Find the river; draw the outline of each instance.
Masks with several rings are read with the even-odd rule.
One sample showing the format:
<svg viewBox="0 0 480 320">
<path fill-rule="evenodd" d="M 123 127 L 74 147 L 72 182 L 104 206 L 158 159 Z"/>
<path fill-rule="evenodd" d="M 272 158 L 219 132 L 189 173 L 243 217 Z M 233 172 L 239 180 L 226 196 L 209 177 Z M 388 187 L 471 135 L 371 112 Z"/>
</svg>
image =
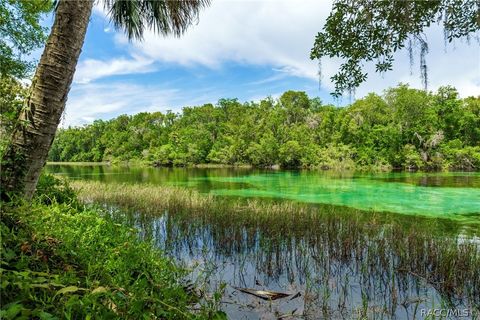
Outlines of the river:
<svg viewBox="0 0 480 320">
<path fill-rule="evenodd" d="M 358 230 L 368 230 L 365 224 L 378 223 L 378 213 L 401 226 L 416 224 L 431 229 L 432 237 L 442 237 L 478 239 L 480 216 L 480 173 L 456 172 L 428 173 L 370 173 L 241 169 L 157 168 L 86 165 L 48 165 L 45 171 L 73 179 L 101 181 L 107 183 L 125 183 L 183 187 L 229 199 L 263 199 L 262 201 L 290 201 L 309 204 L 322 210 L 326 208 L 343 208 L 337 210 L 342 216 L 351 215 L 359 224 L 353 226 L 342 220 L 317 220 L 311 217 L 294 221 L 266 220 L 251 227 L 247 220 L 234 217 L 228 221 L 218 221 L 214 219 L 172 215 L 162 211 L 155 215 L 129 212 L 131 223 L 140 228 L 143 236 L 154 239 L 156 245 L 182 264 L 193 269 L 192 279 L 204 279 L 209 291 L 226 286 L 221 306 L 232 319 L 270 319 L 303 317 L 308 319 L 327 318 L 392 318 L 403 319 L 420 318 L 427 308 L 448 306 L 458 312 L 478 307 L 479 298 L 468 294 L 452 296 L 444 293 L 434 282 L 414 272 L 400 276 L 392 267 L 392 262 L 384 263 L 382 256 L 393 257 L 391 261 L 400 261 L 405 258 L 391 240 L 385 240 L 378 234 L 347 235 Z M 265 301 L 239 291 L 235 287 L 265 289 L 290 293 L 290 297 L 273 301 Z M 411 255 L 409 263 L 430 263 L 440 254 L 429 257 Z M 477 293 L 478 284 L 464 286 Z M 364 222 L 356 217 L 360 214 L 367 217 Z M 428 245 L 439 245 L 433 239 Z M 376 211 L 375 220 L 368 219 Z"/>
</svg>

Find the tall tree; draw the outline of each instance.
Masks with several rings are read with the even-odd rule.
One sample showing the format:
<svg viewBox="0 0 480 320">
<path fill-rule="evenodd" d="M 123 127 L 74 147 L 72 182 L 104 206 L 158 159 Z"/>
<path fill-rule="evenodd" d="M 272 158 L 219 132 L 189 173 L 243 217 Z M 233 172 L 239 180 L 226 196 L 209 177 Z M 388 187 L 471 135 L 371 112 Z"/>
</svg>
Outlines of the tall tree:
<svg viewBox="0 0 480 320">
<path fill-rule="evenodd" d="M 18 122 L 13 134 L 12 141 L 2 158 L 2 170 L 1 175 L 2 197 L 12 193 L 21 193 L 28 199 L 32 197 L 41 171 L 44 165 L 64 109 L 78 60 L 84 40 L 94 0 L 79 0 L 75 1 L 59 0 L 57 5 L 55 20 L 38 66 L 32 83 L 31 92 L 26 104 L 27 108 L 20 114 Z M 124 30 L 129 38 L 141 39 L 145 29 L 149 28 L 164 35 L 173 34 L 178 37 L 191 25 L 198 15 L 199 10 L 209 4 L 209 0 L 170 1 L 166 0 L 105 0 L 105 6 L 115 26 Z"/>
<path fill-rule="evenodd" d="M 393 56 L 395 52 L 405 47 L 409 50 L 410 62 L 413 63 L 413 48 L 418 46 L 420 55 L 420 72 L 425 88 L 427 84 L 427 66 L 425 57 L 428 52 L 428 44 L 424 31 L 433 24 L 437 23 L 442 25 L 444 30 L 445 43 L 450 42 L 458 38 L 466 38 L 468 42 L 473 35 L 477 37 L 473 40 L 478 42 L 478 32 L 480 28 L 480 1 L 476 0 L 408 0 L 335 0 L 332 10 L 321 32 L 317 35 L 311 53 L 311 59 L 320 59 L 324 57 L 336 57 L 343 60 L 338 72 L 331 79 L 335 85 L 334 96 L 339 96 L 346 91 L 351 92 L 367 79 L 367 74 L 363 69 L 364 63 L 374 61 L 376 65 L 376 72 L 385 72 L 392 69 L 394 60 Z"/>
</svg>

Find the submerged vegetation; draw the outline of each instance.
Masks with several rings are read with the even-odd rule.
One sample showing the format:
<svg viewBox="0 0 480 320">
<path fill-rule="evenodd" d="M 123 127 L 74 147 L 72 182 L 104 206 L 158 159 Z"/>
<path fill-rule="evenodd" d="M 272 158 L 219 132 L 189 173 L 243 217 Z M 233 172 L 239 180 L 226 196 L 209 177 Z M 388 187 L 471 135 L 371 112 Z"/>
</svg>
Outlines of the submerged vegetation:
<svg viewBox="0 0 480 320">
<path fill-rule="evenodd" d="M 453 87 L 441 87 L 436 94 L 401 86 L 386 91 L 383 97 L 372 93 L 346 107 L 337 107 L 322 104 L 319 99 L 311 99 L 303 92 L 288 91 L 277 100 L 269 98 L 258 102 L 241 103 L 236 100 L 220 100 L 217 105 L 208 104 L 198 107 L 186 107 L 181 114 L 170 113 L 142 113 L 132 116 L 123 115 L 108 121 L 96 120 L 93 124 L 59 130 L 49 155 L 49 161 L 139 161 L 161 166 L 183 166 L 209 163 L 234 165 L 245 164 L 261 167 L 272 166 L 335 169 L 371 168 L 385 170 L 393 168 L 435 170 L 450 169 L 475 170 L 480 167 L 480 99 L 472 97 L 461 100 Z"/>
<path fill-rule="evenodd" d="M 460 222 L 419 217 L 410 217 L 382 212 L 366 212 L 348 208 L 323 205 L 310 205 L 286 201 L 282 202 L 262 200 L 235 200 L 211 196 L 182 188 L 76 181 L 72 183 L 83 201 L 100 203 L 133 212 L 126 215 L 132 225 L 141 226 L 143 237 L 157 239 L 156 244 L 177 255 L 198 251 L 205 255 L 204 261 L 218 261 L 220 266 L 227 256 L 234 260 L 239 280 L 252 272 L 245 264 L 252 263 L 257 277 L 264 275 L 277 280 L 283 275 L 292 283 L 297 278 L 303 285 L 304 317 L 341 315 L 348 318 L 355 314 L 359 317 L 384 318 L 405 312 L 419 316 L 419 307 L 446 306 L 467 308 L 477 314 L 480 310 L 480 249 L 478 241 L 479 226 L 468 229 Z M 114 210 L 114 216 L 119 216 L 119 212 Z"/>
<path fill-rule="evenodd" d="M 5 319 L 112 319 L 116 318 L 127 319 L 156 318 L 184 319 L 221 317 L 221 313 L 217 312 L 213 298 L 201 297 L 194 293 L 192 285 L 185 282 L 187 271 L 180 268 L 150 243 L 139 239 L 137 231 L 118 219 L 114 221 L 97 209 L 86 209 L 77 201 L 73 190 L 53 177 L 44 177 L 40 183 L 38 195 L 31 204 L 2 203 L 1 236 L 1 305 L 0 318 Z"/>
</svg>

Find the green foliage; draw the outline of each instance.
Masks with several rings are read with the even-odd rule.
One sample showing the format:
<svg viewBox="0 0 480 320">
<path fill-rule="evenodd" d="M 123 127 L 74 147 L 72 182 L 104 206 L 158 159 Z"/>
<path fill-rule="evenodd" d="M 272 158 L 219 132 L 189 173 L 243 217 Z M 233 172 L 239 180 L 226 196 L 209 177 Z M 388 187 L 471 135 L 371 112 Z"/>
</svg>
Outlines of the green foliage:
<svg viewBox="0 0 480 320">
<path fill-rule="evenodd" d="M 480 143 L 480 99 L 472 97 L 461 100 L 453 87 L 443 87 L 436 93 L 430 93 L 400 85 L 386 91 L 384 95 L 370 94 L 346 107 L 337 107 L 322 104 L 318 99 L 311 99 L 303 92 L 287 91 L 277 101 L 269 98 L 256 103 L 240 103 L 236 100 L 220 100 L 217 105 L 206 104 L 202 106 L 184 108 L 182 114 L 142 113 L 132 116 L 124 115 L 109 121 L 98 120 L 88 126 L 60 130 L 52 147 L 49 159 L 53 161 L 94 161 L 123 160 L 147 162 L 160 166 L 182 166 L 209 163 L 233 165 L 248 164 L 259 167 L 269 167 L 273 166 L 333 169 L 352 169 L 359 168 L 388 170 L 392 168 L 419 169 L 425 170 L 462 169 L 475 170 L 480 167 L 477 160 Z"/>
<path fill-rule="evenodd" d="M 333 8 L 327 19 L 322 31 L 316 37 L 311 53 L 311 59 L 320 59 L 324 57 L 337 57 L 343 60 L 338 72 L 331 79 L 335 85 L 334 96 L 340 96 L 346 91 L 351 92 L 367 79 L 367 73 L 362 70 L 365 63 L 373 60 L 376 64 L 376 71 L 381 73 L 393 69 L 394 53 L 408 46 L 411 63 L 413 63 L 413 47 L 418 46 L 420 54 L 420 72 L 426 88 L 427 82 L 427 69 L 425 57 L 428 51 L 428 44 L 423 32 L 434 23 L 443 24 L 445 41 L 451 42 L 455 39 L 466 37 L 467 39 L 480 29 L 479 16 L 480 4 L 477 0 L 456 1 L 444 0 L 426 1 L 420 0 L 408 1 L 398 0 L 388 1 L 358 0 L 354 1 L 344 0 L 338 0 L 333 3 Z"/>
<path fill-rule="evenodd" d="M 293 168 L 301 166 L 301 157 L 304 152 L 301 146 L 298 141 L 294 140 L 290 140 L 281 146 L 279 150 L 279 158 L 280 164 L 284 167 L 293 167 Z"/>
<path fill-rule="evenodd" d="M 53 175 L 49 174 L 44 174 L 42 173 L 39 178 L 38 184 L 36 189 L 35 200 L 39 202 L 47 205 L 55 203 L 60 204 L 69 204 L 73 206 L 77 206 L 79 205 L 75 191 L 69 185 L 67 180 L 63 180 L 58 178 Z"/>
<path fill-rule="evenodd" d="M 442 146 L 442 154 L 444 154 L 445 160 L 448 164 L 449 167 L 465 170 L 474 170 L 480 167 L 480 146 L 463 146 L 462 142 L 456 139 L 448 142 L 448 143 Z"/>
<path fill-rule="evenodd" d="M 189 26 L 197 20 L 199 11 L 210 4 L 210 0 L 175 1 L 143 0 L 128 1 L 120 0 L 106 0 L 104 3 L 106 9 L 110 14 L 111 19 L 116 28 L 123 29 L 129 39 L 142 39 L 144 30 L 149 28 L 163 35 L 173 34 L 179 36 L 186 31 Z"/>
<path fill-rule="evenodd" d="M 33 63 L 23 58 L 42 45 L 46 39 L 46 28 L 41 26 L 40 21 L 44 15 L 52 10 L 52 1 L 48 0 L 8 0 L 0 2 L 0 77 L 11 76 L 18 78 L 24 78 L 33 70 Z"/>
<path fill-rule="evenodd" d="M 215 311 L 213 303 L 201 300 L 186 288 L 182 279 L 186 272 L 177 267 L 149 243 L 140 241 L 135 230 L 118 223 L 103 215 L 97 210 L 79 209 L 66 204 L 45 205 L 34 201 L 34 205 L 22 205 L 14 207 L 10 204 L 2 203 L 1 238 L 1 304 L 0 317 L 4 319 L 148 319 L 156 318 L 167 319 L 188 319 L 222 317 L 222 313 Z M 190 312 L 190 306 L 198 302 L 203 305 L 197 313 Z"/>
<path fill-rule="evenodd" d="M 347 145 L 340 144 L 336 145 L 329 145 L 325 147 L 318 150 L 318 166 L 323 169 L 332 169 L 351 170 L 355 169 L 355 163 L 353 159 L 356 155 L 356 151 Z"/>
<path fill-rule="evenodd" d="M 408 144 L 404 146 L 402 157 L 403 155 L 403 163 L 406 169 L 410 170 L 414 170 L 419 169 L 422 165 L 422 160 L 421 156 L 414 146 L 409 144 Z"/>
<path fill-rule="evenodd" d="M 0 135 L 2 138 L 0 142 L 0 158 L 5 151 L 16 123 L 19 113 L 23 107 L 24 101 L 27 95 L 27 91 L 26 87 L 13 77 L 9 76 L 0 76 Z"/>
</svg>

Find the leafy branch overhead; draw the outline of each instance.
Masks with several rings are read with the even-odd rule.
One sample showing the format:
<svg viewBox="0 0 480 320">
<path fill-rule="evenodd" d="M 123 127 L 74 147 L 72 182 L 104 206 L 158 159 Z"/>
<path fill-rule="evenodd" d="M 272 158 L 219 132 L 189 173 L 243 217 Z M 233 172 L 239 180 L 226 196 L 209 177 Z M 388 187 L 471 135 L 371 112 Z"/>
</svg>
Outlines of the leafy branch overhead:
<svg viewBox="0 0 480 320">
<path fill-rule="evenodd" d="M 425 89 L 428 82 L 425 56 L 428 52 L 428 45 L 424 30 L 434 24 L 443 25 L 445 43 L 450 42 L 458 38 L 465 38 L 468 42 L 472 36 L 478 41 L 478 31 L 480 27 L 480 0 L 443 0 L 429 1 L 417 0 L 409 1 L 399 0 L 387 1 L 365 0 L 338 0 L 333 3 L 333 8 L 322 31 L 317 34 L 314 45 L 311 51 L 311 59 L 321 59 L 322 57 L 339 58 L 343 60 L 339 70 L 331 79 L 335 86 L 332 96 L 339 97 L 345 92 L 351 92 L 368 78 L 364 68 L 366 62 L 375 61 L 376 71 L 381 73 L 392 70 L 395 52 L 406 47 L 409 52 L 411 66 L 413 63 L 413 49 L 418 47 L 420 55 L 420 73 Z"/>
<path fill-rule="evenodd" d="M 53 9 L 51 0 L 30 0 L 26 1 L 18 0 L 7 0 L 0 3 L 0 75 L 21 78 L 28 76 L 34 68 L 34 63 L 29 61 L 28 57 L 31 52 L 44 44 L 47 28 L 43 27 L 40 23 L 41 18 Z"/>
</svg>

